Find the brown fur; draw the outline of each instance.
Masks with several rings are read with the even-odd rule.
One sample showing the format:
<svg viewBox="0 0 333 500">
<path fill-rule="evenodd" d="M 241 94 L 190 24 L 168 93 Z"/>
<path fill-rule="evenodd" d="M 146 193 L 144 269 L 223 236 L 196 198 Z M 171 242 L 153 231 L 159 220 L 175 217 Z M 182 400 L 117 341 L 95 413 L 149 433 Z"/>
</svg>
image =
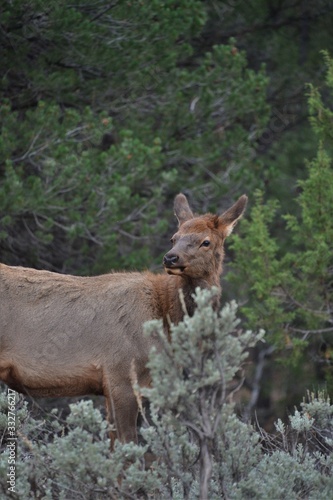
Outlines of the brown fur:
<svg viewBox="0 0 333 500">
<path fill-rule="evenodd" d="M 197 286 L 204 288 L 214 285 L 219 287 L 223 256 L 223 242 L 245 209 L 247 199 L 244 195 L 229 210 L 219 217 L 210 214 L 194 217 L 185 196 L 181 194 L 175 198 L 175 213 L 179 221 L 179 228 L 173 239 L 173 248 L 164 256 L 164 265 L 168 274 L 158 275 L 149 272 L 137 273 L 115 273 L 94 277 L 79 277 L 0 264 L 0 378 L 13 389 L 37 397 L 52 397 L 103 394 L 106 398 L 109 416 L 116 428 L 113 439 L 117 436 L 123 441 L 136 440 L 136 425 L 138 406 L 132 387 L 131 373 L 135 372 L 139 385 L 146 386 L 150 384 L 150 376 L 146 366 L 150 349 L 157 341 L 143 335 L 142 326 L 145 321 L 162 318 L 167 332 L 170 319 L 174 324 L 182 320 L 183 312 L 179 297 L 179 289 L 183 289 L 186 306 L 191 315 L 194 307 L 192 295 Z M 210 241 L 209 247 L 201 244 L 205 240 Z"/>
</svg>

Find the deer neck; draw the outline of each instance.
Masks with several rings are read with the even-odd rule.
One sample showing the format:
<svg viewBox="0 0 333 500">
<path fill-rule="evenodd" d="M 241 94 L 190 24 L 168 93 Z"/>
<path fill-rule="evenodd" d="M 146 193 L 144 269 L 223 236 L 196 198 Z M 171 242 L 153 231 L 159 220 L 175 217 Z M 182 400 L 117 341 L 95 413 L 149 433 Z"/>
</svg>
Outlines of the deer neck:
<svg viewBox="0 0 333 500">
<path fill-rule="evenodd" d="M 161 306 L 160 314 L 162 317 L 165 324 L 168 323 L 178 324 L 183 318 L 186 311 L 189 316 L 194 315 L 195 305 L 193 296 L 197 287 L 204 289 L 208 289 L 215 285 L 221 291 L 221 287 L 219 282 L 210 282 L 204 279 L 196 279 L 180 276 L 160 275 L 158 291 L 159 296 L 158 301 Z M 219 299 L 217 296 L 213 303 L 214 309 L 217 309 L 219 304 Z"/>
</svg>

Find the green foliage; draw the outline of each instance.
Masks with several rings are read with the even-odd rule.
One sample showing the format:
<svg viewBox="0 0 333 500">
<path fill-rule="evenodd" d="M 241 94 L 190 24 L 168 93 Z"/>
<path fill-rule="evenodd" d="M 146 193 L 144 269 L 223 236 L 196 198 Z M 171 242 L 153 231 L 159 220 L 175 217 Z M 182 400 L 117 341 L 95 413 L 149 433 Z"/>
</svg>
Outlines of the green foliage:
<svg viewBox="0 0 333 500">
<path fill-rule="evenodd" d="M 85 266 L 92 245 L 100 249 L 101 258 L 112 248 L 117 249 L 118 231 L 135 236 L 134 223 L 145 208 L 142 204 L 144 190 L 148 189 L 157 197 L 161 189 L 155 185 L 160 177 L 161 149 L 157 140 L 146 146 L 137 139 L 133 139 L 129 131 L 120 145 L 112 147 L 110 152 L 102 152 L 86 145 L 99 143 L 103 134 L 107 120 L 102 115 L 94 116 L 88 107 L 84 114 L 71 110 L 62 113 L 59 106 L 40 102 L 35 110 L 27 113 L 26 117 L 33 125 L 34 130 L 28 129 L 25 121 L 20 124 L 22 150 L 19 157 L 13 157 L 17 147 L 12 141 L 13 135 L 18 129 L 19 113 L 10 111 L 9 107 L 4 107 L 1 147 L 8 152 L 12 150 L 12 158 L 5 163 L 0 187 L 1 241 L 6 245 L 9 233 L 13 239 L 11 247 L 19 251 L 21 246 L 26 247 L 31 241 L 31 246 L 28 250 L 30 262 L 38 266 L 38 262 L 44 259 L 44 253 L 48 253 L 47 261 L 64 268 L 68 267 L 76 269 L 82 273 L 86 271 Z M 121 267 L 124 261 L 113 251 L 113 262 L 118 261 L 116 267 Z M 22 228 L 26 233 L 23 241 L 22 235 L 15 235 L 15 228 Z M 155 211 L 151 206 L 147 211 L 153 220 Z M 147 177 L 146 183 L 138 184 L 142 177 Z M 131 159 L 135 155 L 139 168 Z M 129 259 L 127 265 L 136 264 Z M 29 162 L 24 164 L 27 157 Z"/>
<path fill-rule="evenodd" d="M 282 309 L 282 298 L 278 291 L 282 284 L 285 272 L 281 267 L 278 252 L 279 248 L 277 240 L 271 235 L 269 227 L 275 219 L 278 208 L 278 202 L 271 200 L 264 204 L 262 191 L 255 191 L 255 204 L 250 212 L 250 219 L 242 221 L 242 233 L 234 235 L 231 247 L 235 251 L 236 259 L 232 266 L 237 272 L 226 277 L 237 285 L 239 300 L 245 300 L 249 297 L 249 303 L 242 307 L 242 312 L 246 315 L 250 328 L 261 327 L 277 340 L 285 321 L 291 321 L 291 313 Z"/>
<path fill-rule="evenodd" d="M 111 268 L 146 268 L 152 259 L 152 240 L 165 231 L 171 207 L 166 208 L 165 200 L 181 189 L 200 189 L 210 204 L 216 194 L 227 190 L 232 180 L 246 175 L 247 182 L 256 182 L 256 173 L 249 166 L 254 142 L 267 121 L 269 109 L 265 99 L 267 79 L 263 68 L 256 71 L 247 67 L 246 54 L 236 49 L 233 41 L 226 45 L 217 44 L 205 53 L 194 53 L 193 39 L 199 36 L 207 19 L 207 8 L 203 2 L 118 2 L 110 7 L 98 2 L 93 6 L 85 0 L 72 5 L 62 1 L 51 6 L 43 0 L 35 0 L 27 5 L 17 1 L 1 6 L 4 62 L 0 82 L 2 113 L 1 117 L 0 216 L 0 245 L 3 261 L 78 273 L 101 272 Z M 226 170 L 229 182 L 220 181 Z M 235 158 L 232 166 L 225 158 Z"/>
<path fill-rule="evenodd" d="M 323 140 L 327 139 L 327 145 L 330 146 L 330 142 L 333 138 L 331 123 L 333 118 L 333 113 L 328 106 L 324 103 L 319 90 L 312 84 L 308 84 L 308 101 L 310 116 L 310 122 L 315 133 Z M 333 88 L 333 62 L 328 52 L 326 51 L 322 51 L 327 70 L 325 80 L 327 87 L 332 90 Z"/>
<path fill-rule="evenodd" d="M 267 100 L 271 107 L 270 117 L 256 145 L 256 154 L 252 154 L 252 170 L 256 170 L 257 180 L 255 188 L 261 188 L 264 179 L 266 195 L 283 201 L 284 211 L 293 210 L 294 187 L 296 179 L 303 179 L 305 175 L 304 166 L 304 157 L 313 158 L 317 147 L 316 140 L 308 125 L 308 114 L 304 92 L 305 82 L 312 82 L 315 87 L 321 87 L 324 79 L 322 62 L 319 55 L 322 50 L 333 53 L 333 40 L 331 28 L 333 17 L 332 5 L 326 0 L 300 3 L 282 2 L 273 2 L 266 0 L 232 0 L 234 1 L 207 2 L 208 20 L 199 42 L 207 49 L 216 44 L 216 40 L 227 40 L 231 36 L 235 38 L 237 49 L 245 50 L 253 68 L 264 62 L 269 80 L 267 91 Z"/>
<path fill-rule="evenodd" d="M 299 410 L 290 415 L 288 425 L 277 422 L 274 436 L 241 421 L 236 413 L 232 398 L 235 393 L 233 382 L 248 356 L 247 349 L 263 337 L 262 333 L 256 334 L 243 330 L 236 316 L 236 303 L 227 304 L 218 314 L 211 306 L 215 291 L 198 291 L 196 295 L 197 310 L 192 317 L 185 316 L 184 321 L 172 329 L 172 343 L 166 341 L 161 323 L 155 321 L 147 324 L 146 330 L 148 335 L 159 335 L 164 345 L 160 352 L 151 352 L 150 365 L 154 386 L 141 392 L 150 400 L 151 423 L 140 429 L 145 445 L 117 443 L 114 453 L 109 452 L 108 427 L 99 410 L 94 408 L 90 400 L 70 405 L 70 412 L 66 420 L 59 418 L 56 411 L 45 419 L 32 416 L 22 398 L 16 400 L 16 428 L 17 440 L 15 470 L 15 495 L 8 492 L 7 475 L 8 468 L 7 397 L 5 390 L 0 396 L 0 427 L 2 434 L 2 452 L 0 456 L 0 486 L 3 496 L 25 498 L 66 499 L 139 498 L 191 499 L 202 498 L 263 499 L 270 498 L 324 498 L 332 488 L 333 466 L 333 408 L 327 396 L 310 394 Z M 145 470 L 144 462 L 148 448 L 157 458 L 150 469 Z M 141 397 L 140 389 L 136 386 L 137 395 Z"/>
<path fill-rule="evenodd" d="M 300 209 L 296 213 L 283 216 L 287 223 L 284 229 L 284 241 L 288 241 L 289 252 L 284 242 L 283 247 L 272 234 L 277 224 L 277 217 L 273 218 L 277 210 L 276 202 L 270 200 L 264 206 L 262 196 L 257 194 L 256 203 L 251 212 L 251 221 L 241 222 L 242 235 L 234 237 L 233 245 L 236 255 L 234 266 L 239 274 L 234 278 L 236 283 L 245 283 L 246 288 L 242 291 L 249 300 L 243 310 L 251 326 L 258 324 L 271 334 L 267 337 L 281 344 L 297 347 L 305 344 L 311 334 L 328 332 L 332 330 L 332 275 L 333 257 L 332 253 L 333 229 L 333 179 L 332 158 L 322 142 L 325 138 L 322 120 L 322 103 L 318 98 L 317 91 L 313 90 L 309 99 L 312 116 L 311 121 L 321 140 L 316 158 L 307 165 L 308 177 L 298 182 L 300 193 L 296 201 Z"/>
<path fill-rule="evenodd" d="M 327 385 L 328 392 L 332 392 L 332 371 L 333 291 L 332 282 L 333 256 L 332 252 L 333 230 L 333 187 L 332 144 L 329 128 L 329 93 L 324 93 L 328 104 L 324 104 L 317 89 L 310 86 L 309 103 L 311 124 L 319 139 L 317 156 L 306 164 L 307 177 L 298 181 L 298 194 L 292 213 L 284 213 L 285 205 L 282 199 L 278 203 L 271 198 L 266 201 L 262 192 L 256 192 L 249 219 L 240 222 L 240 234 L 233 236 L 231 247 L 235 253 L 232 271 L 226 278 L 233 284 L 235 292 L 243 304 L 241 312 L 250 328 L 263 327 L 267 333 L 267 340 L 273 347 L 265 353 L 262 349 L 260 355 L 263 363 L 268 355 L 275 351 L 275 358 L 268 368 L 276 375 L 282 370 L 273 361 L 283 362 L 288 368 L 283 377 L 285 389 L 292 397 L 289 404 L 293 404 L 298 385 L 304 392 L 304 379 L 307 385 L 311 385 L 315 376 L 319 377 L 321 386 Z M 264 386 L 266 393 L 270 393 L 275 384 L 274 375 L 270 381 L 262 374 L 262 379 L 259 384 Z M 333 88 L 331 75 L 332 69 L 332 60 L 326 55 L 328 70 L 326 81 L 331 92 Z M 293 384 L 286 382 L 290 376 L 293 380 Z"/>
<path fill-rule="evenodd" d="M 286 254 L 285 259 L 286 264 L 291 266 L 292 279 L 289 290 L 289 295 L 297 306 L 297 314 L 299 321 L 303 322 L 304 328 L 323 328 L 331 322 L 332 318 L 330 310 L 333 300 L 331 284 L 332 284 L 332 268 L 333 262 L 332 251 L 333 226 L 332 219 L 333 213 L 332 202 L 333 190 L 332 186 L 333 176 L 332 160 L 320 145 L 317 157 L 308 166 L 309 176 L 307 180 L 299 182 L 302 192 L 297 200 L 302 210 L 300 219 L 290 215 L 286 216 L 287 228 L 291 230 L 293 245 L 299 250 L 291 254 Z"/>
</svg>

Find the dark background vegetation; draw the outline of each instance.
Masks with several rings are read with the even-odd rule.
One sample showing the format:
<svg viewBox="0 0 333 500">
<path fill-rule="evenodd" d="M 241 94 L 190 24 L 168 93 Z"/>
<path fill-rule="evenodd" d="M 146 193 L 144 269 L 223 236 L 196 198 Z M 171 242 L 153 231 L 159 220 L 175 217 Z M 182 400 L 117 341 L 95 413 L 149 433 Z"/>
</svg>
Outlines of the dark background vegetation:
<svg viewBox="0 0 333 500">
<path fill-rule="evenodd" d="M 169 238 L 176 225 L 171 211 L 174 194 L 183 190 L 197 212 L 222 211 L 244 192 L 250 196 L 250 208 L 227 249 L 223 301 L 234 299 L 239 303 L 245 327 L 266 329 L 266 344 L 253 351 L 239 409 L 247 419 L 256 411 L 261 423 L 268 427 L 277 416 L 283 417 L 302 397 L 307 388 L 326 387 L 330 394 L 333 387 L 332 296 L 333 282 L 332 169 L 329 158 L 332 151 L 332 102 L 327 86 L 328 54 L 333 54 L 333 4 L 328 0 L 307 2 L 303 0 L 155 1 L 69 1 L 15 0 L 0 3 L 0 97 L 1 101 L 0 174 L 0 260 L 5 263 L 76 274 L 94 274 L 120 269 L 161 269 L 161 256 L 170 247 Z"/>
</svg>

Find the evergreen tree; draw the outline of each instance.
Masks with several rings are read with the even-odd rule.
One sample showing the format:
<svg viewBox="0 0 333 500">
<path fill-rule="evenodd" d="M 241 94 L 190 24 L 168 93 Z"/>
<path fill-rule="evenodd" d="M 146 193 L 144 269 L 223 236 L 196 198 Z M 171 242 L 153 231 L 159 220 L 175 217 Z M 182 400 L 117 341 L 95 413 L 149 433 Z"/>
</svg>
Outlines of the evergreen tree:
<svg viewBox="0 0 333 500">
<path fill-rule="evenodd" d="M 265 204 L 262 192 L 257 194 L 256 203 L 251 212 L 251 219 L 243 222 L 241 235 L 235 235 L 232 245 L 236 256 L 234 264 L 235 273 L 228 278 L 238 285 L 239 298 L 243 296 L 246 303 L 242 309 L 250 327 L 257 326 L 265 329 L 267 333 L 267 340 L 288 355 L 301 372 L 301 377 L 306 379 L 306 373 L 314 375 L 314 367 L 309 369 L 308 358 L 312 359 L 322 372 L 326 371 L 326 382 L 332 383 L 332 350 L 330 338 L 333 330 L 333 295 L 332 280 L 333 258 L 332 248 L 333 234 L 333 204 L 332 134 L 330 128 L 332 112 L 322 99 L 318 89 L 310 84 L 308 94 L 311 124 L 319 140 L 317 156 L 307 164 L 308 177 L 298 182 L 299 194 L 296 200 L 299 208 L 292 214 L 282 215 L 278 202 L 269 200 Z M 327 68 L 326 82 L 328 89 L 333 90 L 333 63 L 326 52 L 325 57 Z M 278 217 L 286 222 L 284 236 L 281 241 L 272 235 L 275 227 L 279 224 Z"/>
<path fill-rule="evenodd" d="M 268 119 L 268 107 L 265 101 L 267 79 L 263 69 L 255 71 L 247 67 L 246 55 L 234 47 L 233 43 L 215 46 L 204 54 L 195 54 L 192 42 L 200 33 L 208 16 L 204 2 L 116 2 L 110 5 L 102 1 L 95 4 L 82 0 L 70 5 L 63 1 L 52 4 L 43 0 L 33 0 L 28 5 L 17 0 L 1 5 L 3 63 L 1 67 L 0 91 L 3 112 L 1 117 L 0 222 L 0 244 L 2 261 L 69 272 L 99 272 L 110 268 L 145 267 L 151 262 L 150 246 L 158 247 L 156 240 L 166 229 L 165 206 L 177 191 L 199 189 L 200 196 L 208 206 L 217 194 L 235 191 L 230 175 L 236 180 L 245 175 L 249 183 L 255 174 L 250 166 L 254 142 Z M 152 233 L 156 238 L 154 245 L 150 245 Z"/>
</svg>

